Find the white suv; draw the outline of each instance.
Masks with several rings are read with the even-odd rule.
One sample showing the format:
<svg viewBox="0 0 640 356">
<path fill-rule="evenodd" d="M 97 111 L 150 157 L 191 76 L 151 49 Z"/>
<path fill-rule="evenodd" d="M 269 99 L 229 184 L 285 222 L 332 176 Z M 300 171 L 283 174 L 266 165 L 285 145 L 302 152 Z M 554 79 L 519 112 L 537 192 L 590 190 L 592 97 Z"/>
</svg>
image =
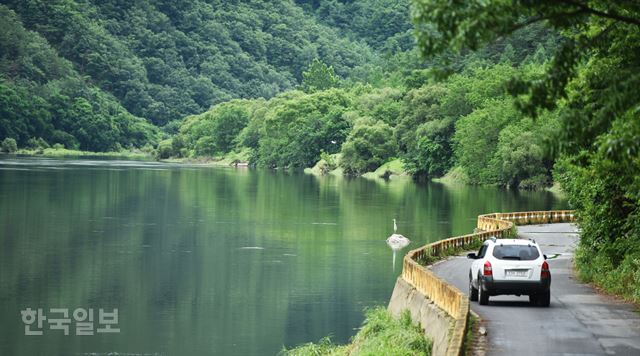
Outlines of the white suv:
<svg viewBox="0 0 640 356">
<path fill-rule="evenodd" d="M 533 240 L 513 239 L 497 239 L 493 238 L 484 242 L 478 253 L 470 253 L 467 257 L 474 260 L 469 271 L 469 297 L 471 301 L 478 301 L 482 305 L 487 305 L 490 296 L 501 295 L 529 295 L 530 304 L 548 307 L 550 303 L 550 292 L 551 276 L 546 255 L 542 254 L 538 245 Z"/>
</svg>

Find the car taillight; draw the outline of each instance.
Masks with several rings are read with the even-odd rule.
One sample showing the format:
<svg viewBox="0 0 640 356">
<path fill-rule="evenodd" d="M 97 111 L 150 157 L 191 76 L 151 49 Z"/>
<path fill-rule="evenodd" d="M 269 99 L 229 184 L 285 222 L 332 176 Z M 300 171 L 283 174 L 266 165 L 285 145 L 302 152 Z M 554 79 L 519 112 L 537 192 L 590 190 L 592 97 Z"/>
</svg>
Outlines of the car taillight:
<svg viewBox="0 0 640 356">
<path fill-rule="evenodd" d="M 544 261 L 541 268 L 541 278 L 549 278 L 550 276 L 550 272 L 548 263 L 545 261 Z"/>
<path fill-rule="evenodd" d="M 487 260 L 484 264 L 483 273 L 484 276 L 492 276 L 492 266 L 490 262 L 488 261 Z"/>
</svg>

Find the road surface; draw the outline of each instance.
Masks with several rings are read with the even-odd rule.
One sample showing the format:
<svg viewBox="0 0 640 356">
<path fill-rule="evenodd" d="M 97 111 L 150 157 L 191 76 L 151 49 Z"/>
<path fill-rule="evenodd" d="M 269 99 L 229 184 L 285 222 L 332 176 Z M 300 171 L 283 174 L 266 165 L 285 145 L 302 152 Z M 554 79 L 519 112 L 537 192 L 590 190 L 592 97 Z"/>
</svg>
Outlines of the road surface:
<svg viewBox="0 0 640 356">
<path fill-rule="evenodd" d="M 632 305 L 617 301 L 610 297 L 599 294 L 590 286 L 577 282 L 572 271 L 573 252 L 578 240 L 577 228 L 571 224 L 550 224 L 544 225 L 518 226 L 520 237 L 535 239 L 547 256 L 559 255 L 548 260 L 552 276 L 551 293 L 551 304 L 549 308 L 533 307 L 529 305 L 527 296 L 499 296 L 491 297 L 488 306 L 481 306 L 476 302 L 471 302 L 471 309 L 480 315 L 486 324 L 487 334 L 487 355 L 629 355 L 640 356 L 640 312 Z M 463 257 L 455 257 L 431 267 L 436 274 L 452 283 L 462 291 L 468 294 L 468 277 L 471 261 Z"/>
</svg>

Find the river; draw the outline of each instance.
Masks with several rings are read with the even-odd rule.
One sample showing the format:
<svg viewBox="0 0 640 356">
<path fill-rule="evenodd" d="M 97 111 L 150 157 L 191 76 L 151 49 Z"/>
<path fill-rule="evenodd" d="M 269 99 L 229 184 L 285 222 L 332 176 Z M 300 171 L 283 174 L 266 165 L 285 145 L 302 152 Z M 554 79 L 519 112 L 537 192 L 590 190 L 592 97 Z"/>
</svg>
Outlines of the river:
<svg viewBox="0 0 640 356">
<path fill-rule="evenodd" d="M 114 160 L 21 158 L 0 155 L 0 355 L 112 354 L 173 355 L 274 355 L 284 348 L 330 336 L 336 342 L 343 343 L 356 333 L 367 307 L 387 304 L 405 252 L 431 241 L 471 232 L 478 214 L 499 211 L 566 209 L 566 203 L 548 192 L 519 192 L 490 187 L 474 187 L 436 183 L 417 184 L 408 179 L 394 179 L 389 182 L 335 177 L 319 177 L 297 173 Z M 73 311 L 79 308 L 94 310 L 94 335 L 78 336 Z M 21 310 L 41 308 L 48 318 L 39 329 L 35 322 L 29 330 L 41 330 L 43 335 L 26 335 Z M 393 231 L 393 217 L 398 221 L 398 231 L 413 242 L 395 258 L 384 241 Z M 118 311 L 117 333 L 99 333 L 98 310 Z M 61 314 L 51 313 L 51 308 L 69 309 L 69 335 L 51 328 L 50 322 Z"/>
</svg>

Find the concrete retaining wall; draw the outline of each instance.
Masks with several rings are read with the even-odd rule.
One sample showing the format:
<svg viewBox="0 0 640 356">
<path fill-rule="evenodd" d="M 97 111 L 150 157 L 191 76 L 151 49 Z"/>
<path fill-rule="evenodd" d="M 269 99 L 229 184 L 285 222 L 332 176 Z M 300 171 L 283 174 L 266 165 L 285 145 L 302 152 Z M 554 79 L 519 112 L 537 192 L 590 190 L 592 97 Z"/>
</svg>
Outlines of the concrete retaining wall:
<svg viewBox="0 0 640 356">
<path fill-rule="evenodd" d="M 446 354 L 449 340 L 449 330 L 454 327 L 455 321 L 448 314 L 438 307 L 415 288 L 399 277 L 395 285 L 388 307 L 388 309 L 394 317 L 398 317 L 405 309 L 409 311 L 413 321 L 419 323 L 424 330 L 426 336 L 433 340 L 432 356 L 443 356 Z"/>
</svg>

